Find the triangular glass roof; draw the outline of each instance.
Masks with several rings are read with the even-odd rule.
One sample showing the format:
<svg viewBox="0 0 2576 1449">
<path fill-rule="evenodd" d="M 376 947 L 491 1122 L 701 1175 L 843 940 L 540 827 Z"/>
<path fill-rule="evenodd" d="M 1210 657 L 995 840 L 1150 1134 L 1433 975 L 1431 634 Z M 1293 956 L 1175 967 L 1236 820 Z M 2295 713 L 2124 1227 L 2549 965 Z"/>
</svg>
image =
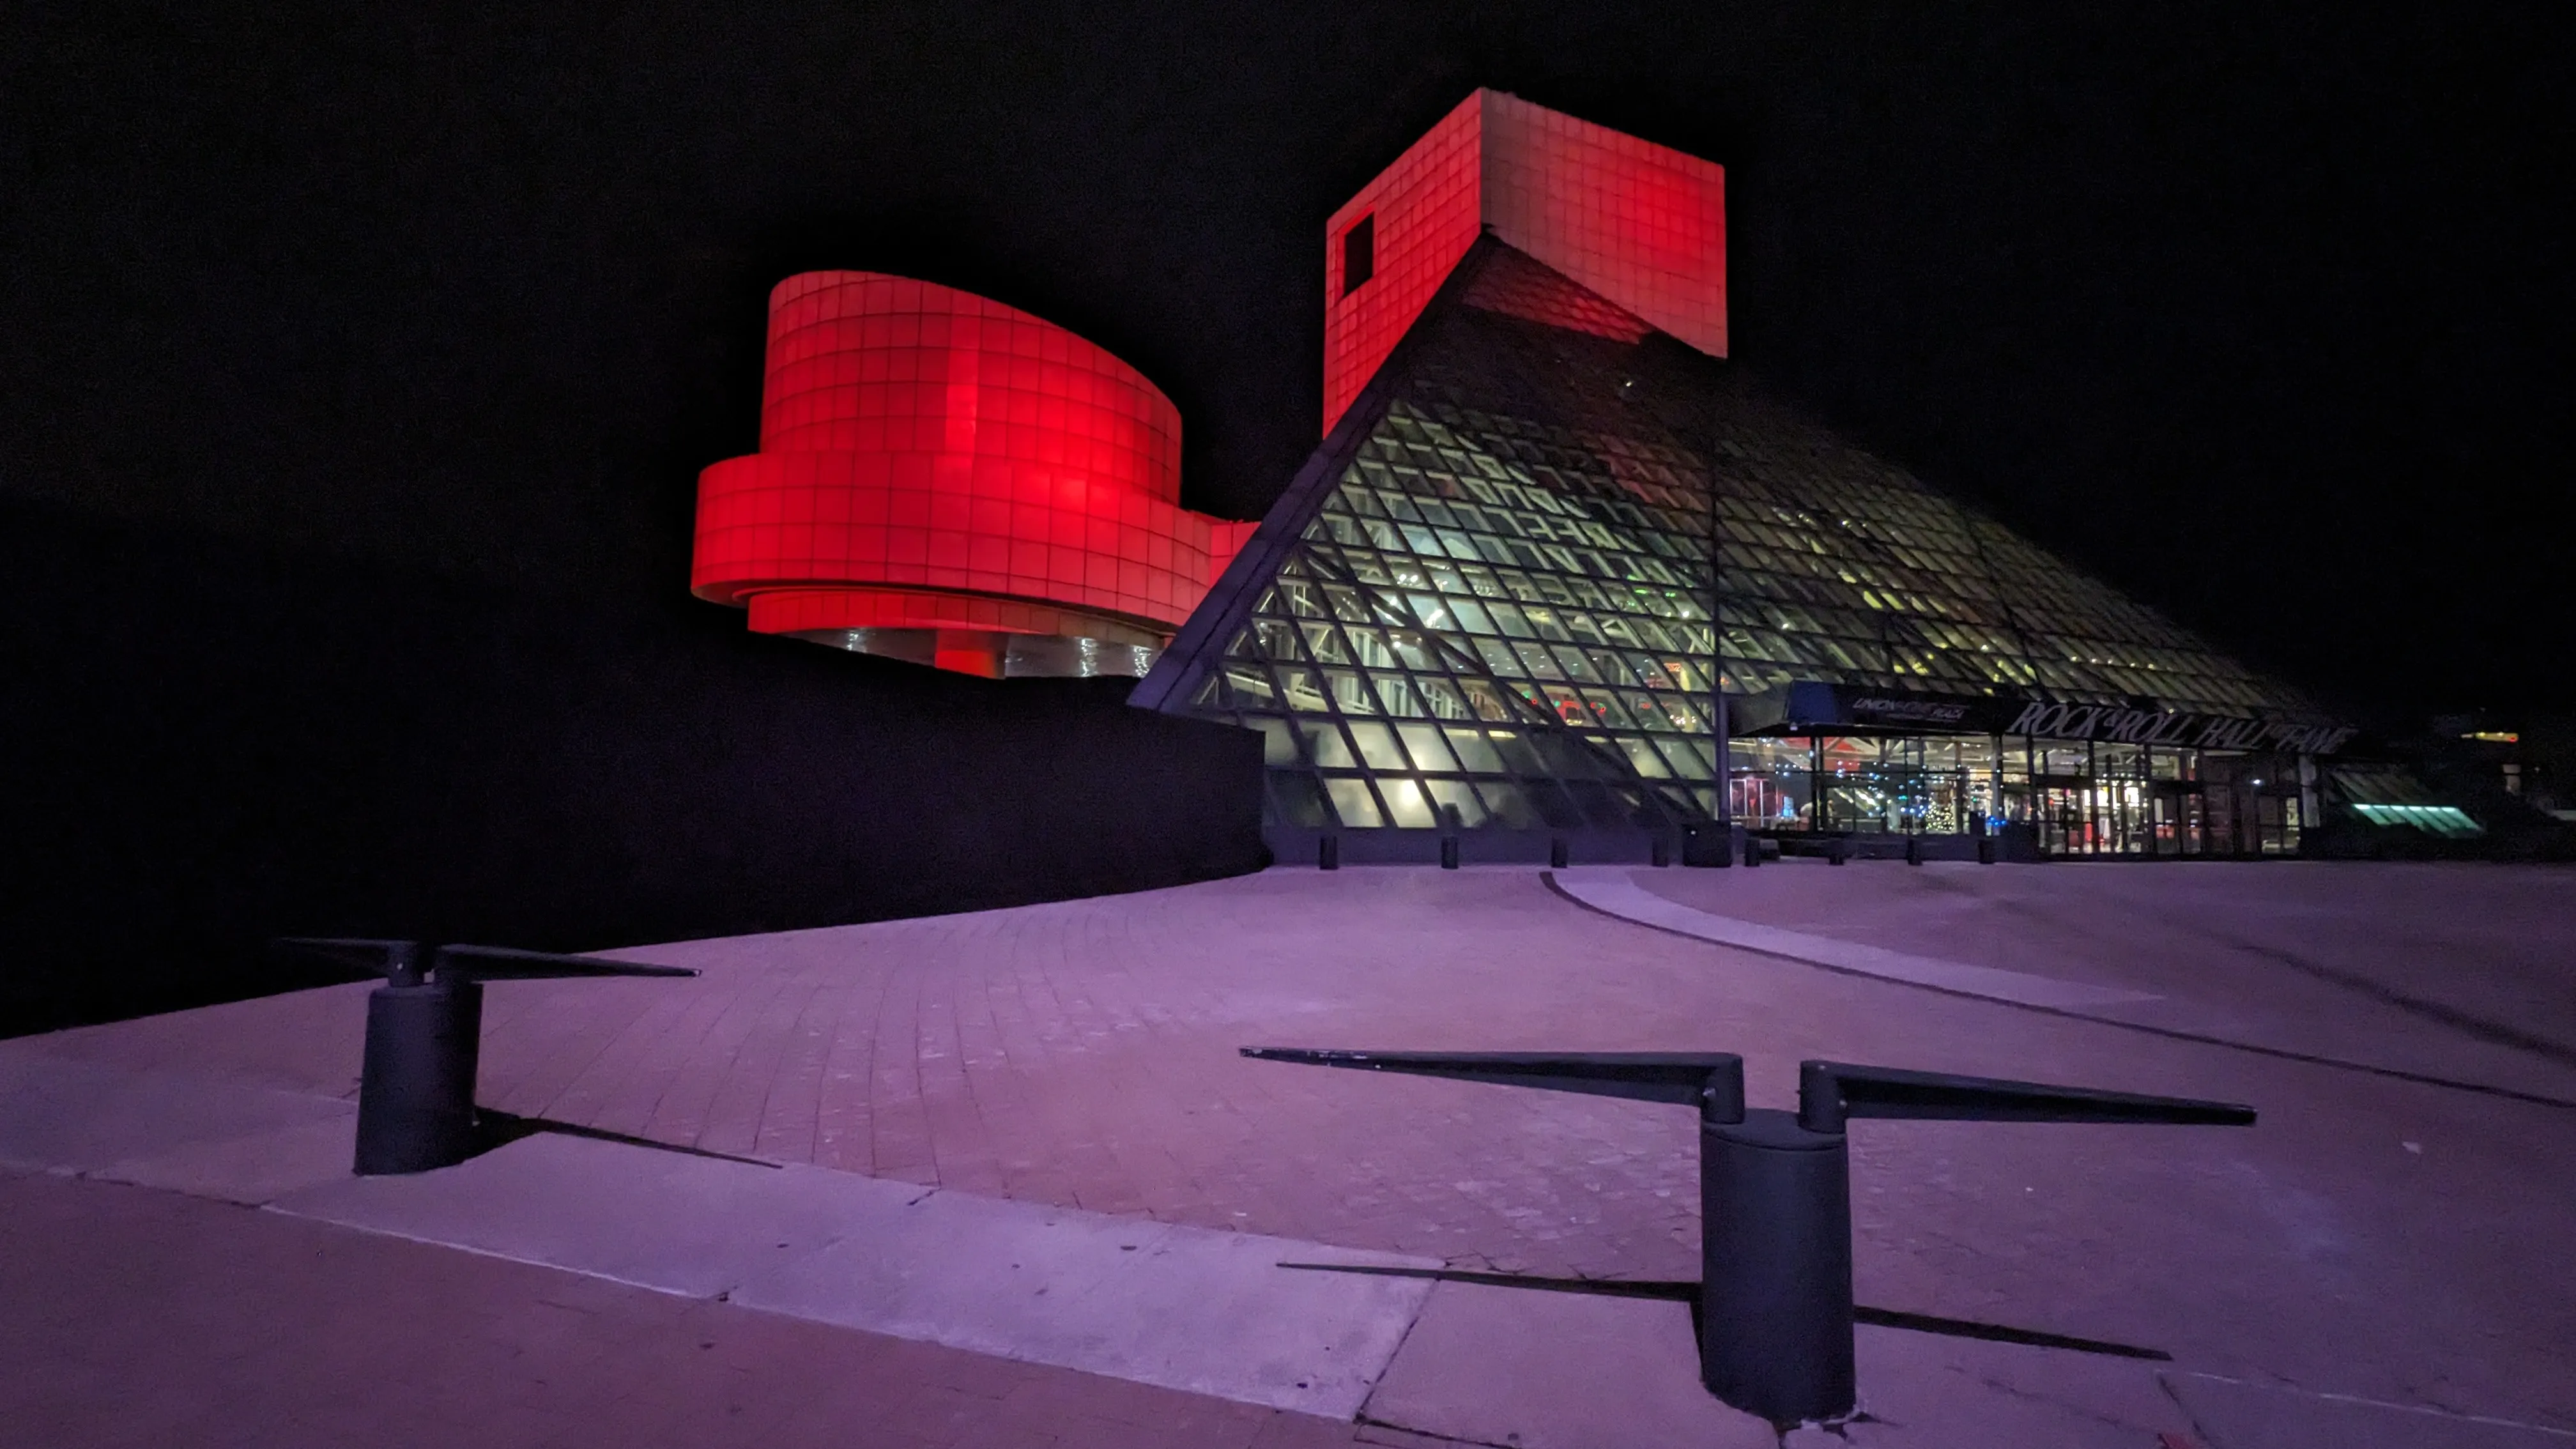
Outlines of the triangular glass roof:
<svg viewBox="0 0 2576 1449">
<path fill-rule="evenodd" d="M 1663 829 L 1714 811 L 1710 679 L 1719 661 L 1729 696 L 1775 696 L 1806 682 L 1912 694 L 2003 696 L 2252 715 L 2315 716 L 2314 706 L 2015 535 L 1763 397 L 1739 367 L 1701 355 L 1490 236 L 1457 269 L 1132 698 L 1135 704 L 1235 723 L 1267 735 L 1272 823 L 1301 829 L 1436 828 L 1446 807 L 1466 829 Z M 1714 590 L 1707 543 L 1720 540 Z"/>
</svg>

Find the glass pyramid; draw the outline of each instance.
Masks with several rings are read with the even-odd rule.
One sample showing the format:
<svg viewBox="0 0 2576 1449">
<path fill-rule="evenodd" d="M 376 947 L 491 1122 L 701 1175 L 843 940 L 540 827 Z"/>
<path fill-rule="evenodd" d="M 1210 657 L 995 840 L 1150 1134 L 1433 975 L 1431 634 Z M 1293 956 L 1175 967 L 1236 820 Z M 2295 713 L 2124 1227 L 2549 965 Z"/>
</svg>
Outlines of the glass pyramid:
<svg viewBox="0 0 2576 1449">
<path fill-rule="evenodd" d="M 1369 830 L 1484 830 L 1654 832 L 1713 817 L 1718 801 L 1712 682 L 1721 680 L 1739 730 L 1792 685 L 1821 684 L 1890 692 L 2307 716 L 2315 707 L 2029 543 L 1766 399 L 1741 369 L 1688 348 L 1489 235 L 1463 261 L 1133 697 L 1134 704 L 1235 723 L 1267 736 L 1269 824 L 1295 832 Z"/>
</svg>

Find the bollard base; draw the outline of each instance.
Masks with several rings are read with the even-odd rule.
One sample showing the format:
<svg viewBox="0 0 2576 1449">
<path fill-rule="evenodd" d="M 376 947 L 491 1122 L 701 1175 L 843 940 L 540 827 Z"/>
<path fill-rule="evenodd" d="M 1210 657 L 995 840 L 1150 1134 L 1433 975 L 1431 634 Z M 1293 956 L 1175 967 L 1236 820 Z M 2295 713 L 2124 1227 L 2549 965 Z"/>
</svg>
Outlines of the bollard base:
<svg viewBox="0 0 2576 1449">
<path fill-rule="evenodd" d="M 1856 1404 L 1848 1150 L 1845 1135 L 1806 1131 L 1789 1112 L 1753 1109 L 1741 1123 L 1702 1124 L 1703 1264 L 1700 1323 L 1702 1382 L 1721 1401 L 1781 1426 L 1850 1415 Z"/>
<path fill-rule="evenodd" d="M 470 980 L 448 980 L 419 985 L 387 985 L 370 992 L 356 1134 L 355 1171 L 358 1175 L 392 1175 L 421 1172 L 462 1162 L 475 1153 L 476 1139 L 473 1096 L 479 1056 L 481 984 Z"/>
<path fill-rule="evenodd" d="M 1685 826 L 1681 858 L 1682 866 L 1693 868 L 1729 868 L 1734 864 L 1733 855 L 1736 840 L 1741 836 L 1741 827 L 1723 828 L 1711 821 Z"/>
</svg>

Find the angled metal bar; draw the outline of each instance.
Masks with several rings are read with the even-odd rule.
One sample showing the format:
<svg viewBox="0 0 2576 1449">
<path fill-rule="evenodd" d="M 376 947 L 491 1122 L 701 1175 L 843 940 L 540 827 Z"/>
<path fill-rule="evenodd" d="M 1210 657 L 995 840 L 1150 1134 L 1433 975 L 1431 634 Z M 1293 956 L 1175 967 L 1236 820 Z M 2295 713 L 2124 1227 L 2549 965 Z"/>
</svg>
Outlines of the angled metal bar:
<svg viewBox="0 0 2576 1449">
<path fill-rule="evenodd" d="M 280 938 L 273 945 L 329 959 L 352 968 L 385 977 L 397 985 L 419 985 L 427 969 L 419 941 L 362 938 Z"/>
<path fill-rule="evenodd" d="M 1742 1059 L 1731 1053 L 1595 1053 L 1403 1052 L 1245 1047 L 1240 1053 L 1249 1058 L 1407 1074 L 1691 1106 L 1700 1110 L 1704 1122 L 1739 1123 L 1744 1115 Z"/>
<path fill-rule="evenodd" d="M 374 958 L 380 965 L 383 957 L 393 948 L 419 945 L 416 941 L 371 938 L 279 938 L 274 945 L 353 959 L 363 955 Z"/>
<path fill-rule="evenodd" d="M 1801 1065 L 1799 1125 L 1809 1132 L 1840 1133 L 1850 1118 L 1892 1118 L 2112 1124 L 2251 1125 L 2257 1120 L 2254 1108 L 2240 1104 L 1810 1060 Z"/>
<path fill-rule="evenodd" d="M 433 974 L 481 980 L 544 979 L 625 976 L 652 977 L 694 977 L 701 974 L 695 969 L 481 945 L 444 945 L 437 948 Z"/>
<path fill-rule="evenodd" d="M 1850 1414 L 1856 1402 L 1853 1281 L 1847 1118 L 1867 1116 L 2009 1121 L 2250 1125 L 2256 1113 L 2243 1105 L 1817 1061 L 1802 1063 L 1800 1112 L 1744 1108 L 1741 1057 L 1720 1053 L 1440 1053 L 1243 1047 L 1246 1057 L 1700 1105 L 1702 1255 L 1698 1334 L 1703 1385 L 1723 1401 L 1783 1427 Z M 2075 1340 L 2052 1340 L 2050 1346 L 2140 1352 Z M 1932 1327 L 1950 1320 L 1910 1320 L 1898 1326 Z"/>
<path fill-rule="evenodd" d="M 469 944 L 432 945 L 416 941 L 364 938 L 281 938 L 274 944 L 335 960 L 388 977 L 399 985 L 416 985 L 426 975 L 448 980 L 550 979 L 618 976 L 695 977 L 696 969 L 607 960 L 603 958 Z"/>
</svg>

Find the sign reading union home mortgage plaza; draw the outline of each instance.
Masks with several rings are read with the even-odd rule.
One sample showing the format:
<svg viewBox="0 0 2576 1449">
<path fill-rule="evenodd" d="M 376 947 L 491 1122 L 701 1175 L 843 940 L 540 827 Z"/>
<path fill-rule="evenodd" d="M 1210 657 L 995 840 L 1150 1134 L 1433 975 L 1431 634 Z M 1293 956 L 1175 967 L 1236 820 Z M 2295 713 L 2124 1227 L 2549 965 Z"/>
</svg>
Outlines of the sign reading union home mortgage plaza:
<svg viewBox="0 0 2576 1449">
<path fill-rule="evenodd" d="M 1742 732 L 1796 734 L 1838 725 L 1884 729 L 1987 734 L 2163 747 L 2282 752 L 2325 755 L 2336 753 L 2358 733 L 2347 726 L 2116 705 L 2060 703 L 1853 689 L 1802 682 L 1736 704 L 1737 723 Z"/>
</svg>

